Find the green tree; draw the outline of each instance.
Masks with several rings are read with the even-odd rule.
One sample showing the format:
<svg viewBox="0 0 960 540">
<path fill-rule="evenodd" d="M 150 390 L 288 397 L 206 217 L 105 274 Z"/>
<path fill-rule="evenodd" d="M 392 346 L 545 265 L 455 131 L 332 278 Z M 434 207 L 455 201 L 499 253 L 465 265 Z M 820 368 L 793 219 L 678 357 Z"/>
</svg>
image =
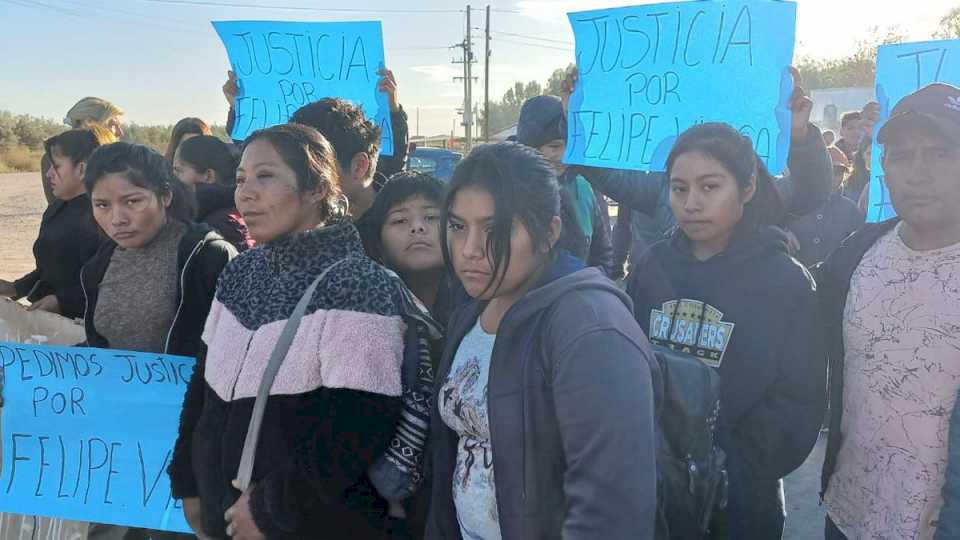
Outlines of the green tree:
<svg viewBox="0 0 960 540">
<path fill-rule="evenodd" d="M 560 96 L 562 92 L 562 84 L 566 77 L 568 72 L 575 68 L 575 64 L 570 63 L 565 69 L 556 69 L 548 79 L 544 93 L 550 95 Z"/>
<path fill-rule="evenodd" d="M 881 33 L 878 28 L 873 28 L 870 37 L 859 42 L 854 53 L 846 57 L 833 60 L 827 60 L 808 58 L 801 59 L 797 66 L 802 76 L 804 88 L 810 89 L 869 86 L 874 84 L 876 72 L 876 62 L 877 48 L 882 45 L 902 42 L 906 38 L 898 29 L 894 28 L 887 29 L 885 33 Z"/>
<path fill-rule="evenodd" d="M 934 35 L 935 38 L 940 39 L 953 39 L 960 38 L 960 5 L 951 9 L 941 20 L 938 29 Z"/>
<path fill-rule="evenodd" d="M 528 98 L 543 94 L 544 90 L 540 83 L 535 81 L 525 83 L 517 82 L 507 90 L 499 101 L 491 101 L 489 112 L 490 121 L 489 126 L 491 135 L 509 127 L 517 122 L 522 105 Z M 485 125 L 482 109 L 479 118 L 479 126 Z"/>
</svg>

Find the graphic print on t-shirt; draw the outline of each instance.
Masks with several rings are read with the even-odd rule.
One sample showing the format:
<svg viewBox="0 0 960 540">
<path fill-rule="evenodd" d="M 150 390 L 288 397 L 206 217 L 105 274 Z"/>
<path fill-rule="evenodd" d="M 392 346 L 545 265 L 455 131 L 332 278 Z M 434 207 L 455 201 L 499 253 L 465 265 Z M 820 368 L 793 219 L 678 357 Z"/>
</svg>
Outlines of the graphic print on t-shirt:
<svg viewBox="0 0 960 540">
<path fill-rule="evenodd" d="M 458 434 L 457 458 L 453 476 L 452 492 L 462 535 L 465 540 L 499 540 L 501 536 L 496 495 L 493 452 L 491 443 L 487 401 L 490 362 L 496 335 L 484 333 L 478 322 L 461 342 L 453 361 L 449 375 L 440 391 L 439 402 L 440 413 L 444 423 Z"/>
<path fill-rule="evenodd" d="M 724 313 L 711 305 L 693 299 L 682 299 L 664 302 L 661 310 L 652 309 L 650 318 L 649 339 L 653 343 L 696 356 L 710 366 L 719 368 L 734 331 L 735 323 L 723 321 Z"/>
</svg>

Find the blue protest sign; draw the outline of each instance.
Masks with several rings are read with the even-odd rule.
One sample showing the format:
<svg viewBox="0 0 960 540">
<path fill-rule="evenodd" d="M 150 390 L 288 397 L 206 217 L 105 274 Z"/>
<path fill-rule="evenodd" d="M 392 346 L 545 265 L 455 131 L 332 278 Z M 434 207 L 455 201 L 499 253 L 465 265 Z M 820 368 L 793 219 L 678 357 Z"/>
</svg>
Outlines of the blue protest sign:
<svg viewBox="0 0 960 540">
<path fill-rule="evenodd" d="M 579 82 L 569 102 L 566 163 L 650 171 L 664 171 L 666 158 L 678 134 L 702 122 L 718 121 L 730 123 L 753 141 L 758 154 L 774 174 L 784 171 L 790 147 L 791 115 L 788 104 L 794 86 L 789 72 L 794 46 L 796 3 L 767 0 L 693 1 L 598 10 L 568 14 L 575 36 Z"/>
<path fill-rule="evenodd" d="M 389 104 L 386 94 L 377 90 L 379 79 L 377 72 L 385 66 L 381 22 L 291 22 L 269 21 L 217 21 L 212 23 L 224 44 L 240 90 L 234 110 L 236 117 L 231 138 L 241 140 L 257 129 L 286 123 L 291 115 L 303 105 L 327 97 L 338 97 L 348 100 L 361 107 L 367 116 L 381 128 L 381 155 L 393 155 L 393 136 Z"/>
<path fill-rule="evenodd" d="M 882 148 L 876 141 L 877 133 L 895 106 L 901 99 L 927 85 L 936 82 L 960 85 L 960 40 L 944 40 L 880 46 L 878 51 L 876 77 L 876 94 L 879 105 L 880 119 L 874 128 L 867 216 L 868 222 L 879 222 L 894 217 L 896 213 L 884 180 L 882 161 Z"/>
<path fill-rule="evenodd" d="M 178 432 L 180 413 L 186 389 L 196 361 L 182 357 L 88 348 L 53 347 L 0 342 L 0 358 L 4 375 L 2 421 L 2 473 L 0 477 L 0 511 L 189 533 L 180 504 L 172 499 L 167 471 Z"/>
</svg>

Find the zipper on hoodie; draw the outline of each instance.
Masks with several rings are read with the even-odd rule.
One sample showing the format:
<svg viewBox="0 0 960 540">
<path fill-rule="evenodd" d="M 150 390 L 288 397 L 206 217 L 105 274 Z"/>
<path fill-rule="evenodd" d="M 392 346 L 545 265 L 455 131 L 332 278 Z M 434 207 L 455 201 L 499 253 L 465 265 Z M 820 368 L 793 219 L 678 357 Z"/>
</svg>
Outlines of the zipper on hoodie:
<svg viewBox="0 0 960 540">
<path fill-rule="evenodd" d="M 186 260 L 180 275 L 180 301 L 166 338 L 163 353 L 168 354 L 171 337 L 180 315 L 184 304 L 186 295 L 185 286 L 185 279 L 186 273 L 193 258 L 206 243 L 206 239 L 202 239 L 194 248 Z"/>
</svg>

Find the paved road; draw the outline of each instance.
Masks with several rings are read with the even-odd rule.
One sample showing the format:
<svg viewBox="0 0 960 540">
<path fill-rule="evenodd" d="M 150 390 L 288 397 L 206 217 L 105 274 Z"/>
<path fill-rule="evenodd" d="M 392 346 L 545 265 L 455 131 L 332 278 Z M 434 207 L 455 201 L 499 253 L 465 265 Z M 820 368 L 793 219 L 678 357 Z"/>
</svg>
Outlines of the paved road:
<svg viewBox="0 0 960 540">
<path fill-rule="evenodd" d="M 826 433 L 823 433 L 813 452 L 804 465 L 785 480 L 785 484 L 787 515 L 784 536 L 784 540 L 823 540 L 824 516 L 823 508 L 819 505 L 820 475 L 826 443 Z"/>
</svg>

